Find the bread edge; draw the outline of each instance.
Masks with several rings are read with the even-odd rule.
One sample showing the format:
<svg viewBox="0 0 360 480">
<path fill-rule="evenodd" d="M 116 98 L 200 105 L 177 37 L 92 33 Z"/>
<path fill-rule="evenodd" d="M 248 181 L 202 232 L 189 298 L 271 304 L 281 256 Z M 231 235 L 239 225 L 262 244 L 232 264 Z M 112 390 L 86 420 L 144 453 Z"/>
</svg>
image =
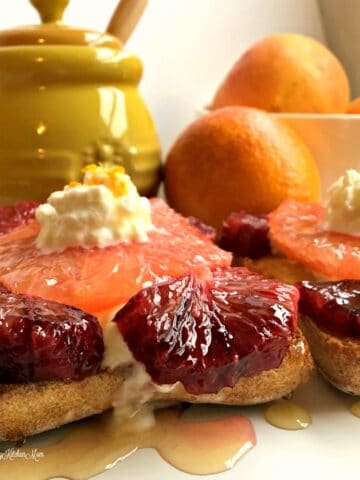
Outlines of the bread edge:
<svg viewBox="0 0 360 480">
<path fill-rule="evenodd" d="M 313 357 L 318 368 L 322 374 L 330 383 L 343 392 L 354 395 L 360 395 L 360 340 L 347 337 L 345 338 L 339 338 L 319 328 L 312 319 L 303 315 L 300 319 L 300 326 L 304 334 L 308 341 Z"/>
<path fill-rule="evenodd" d="M 279 368 L 263 371 L 251 377 L 242 377 L 233 388 L 227 387 L 214 394 L 207 394 L 193 395 L 186 392 L 182 384 L 178 383 L 170 391 L 156 394 L 155 400 L 164 401 L 177 401 L 193 403 L 216 403 L 228 405 L 249 406 L 264 403 L 290 395 L 294 390 L 302 384 L 306 383 L 314 372 L 314 365 L 307 342 L 299 329 L 291 343 L 290 347 Z"/>
<path fill-rule="evenodd" d="M 0 385 L 0 440 L 6 440 L 16 442 L 28 436 L 43 432 L 92 415 L 101 413 L 111 408 L 117 392 L 124 380 L 120 372 L 110 372 L 104 371 L 81 380 L 68 382 L 58 381 L 14 385 Z M 286 355 L 279 368 L 261 372 L 254 376 L 241 378 L 233 388 L 224 388 L 216 394 L 202 394 L 197 396 L 187 393 L 181 384 L 177 384 L 167 392 L 156 392 L 152 400 L 156 401 L 202 403 L 217 403 L 229 405 L 252 405 L 266 402 L 289 395 L 300 385 L 306 382 L 312 374 L 314 367 L 308 346 L 299 330 L 295 336 Z"/>
<path fill-rule="evenodd" d="M 28 436 L 43 432 L 92 415 L 100 413 L 111 408 L 113 399 L 123 380 L 118 374 L 109 372 L 100 372 L 100 373 L 87 377 L 80 381 L 52 381 L 24 384 L 0 385 L 0 440 L 15 441 L 21 440 Z"/>
</svg>

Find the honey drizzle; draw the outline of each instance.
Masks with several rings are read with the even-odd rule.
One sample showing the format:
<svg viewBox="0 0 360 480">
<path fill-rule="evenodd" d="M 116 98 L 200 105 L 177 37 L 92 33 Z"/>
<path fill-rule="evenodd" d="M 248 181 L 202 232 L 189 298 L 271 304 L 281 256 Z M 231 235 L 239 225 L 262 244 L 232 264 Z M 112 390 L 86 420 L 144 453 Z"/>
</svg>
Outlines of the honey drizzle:
<svg viewBox="0 0 360 480">
<path fill-rule="evenodd" d="M 69 427 L 69 432 L 54 444 L 36 448 L 45 455 L 36 462 L 17 458 L 10 461 L 0 461 L 0 478 L 25 478 L 29 480 L 43 480 L 55 477 L 64 477 L 74 480 L 88 478 L 107 470 L 139 449 L 150 447 L 155 448 L 163 459 L 178 469 L 191 474 L 208 474 L 222 472 L 232 467 L 240 457 L 256 444 L 255 433 L 249 420 L 243 416 L 235 415 L 203 421 L 185 419 L 180 408 L 170 408 L 157 411 L 154 424 L 144 430 L 141 425 L 149 419 L 145 412 L 138 413 L 135 417 L 124 422 L 120 422 L 113 413 L 108 413 L 80 422 Z M 34 446 L 18 449 L 29 454 Z"/>
<path fill-rule="evenodd" d="M 351 413 L 355 416 L 360 418 L 360 401 L 356 401 L 358 402 L 353 403 L 350 408 Z"/>
<path fill-rule="evenodd" d="M 295 403 L 288 400 L 279 400 L 273 403 L 265 410 L 265 418 L 267 422 L 276 427 L 287 430 L 300 430 L 308 427 L 312 421 L 309 413 L 302 407 Z"/>
</svg>

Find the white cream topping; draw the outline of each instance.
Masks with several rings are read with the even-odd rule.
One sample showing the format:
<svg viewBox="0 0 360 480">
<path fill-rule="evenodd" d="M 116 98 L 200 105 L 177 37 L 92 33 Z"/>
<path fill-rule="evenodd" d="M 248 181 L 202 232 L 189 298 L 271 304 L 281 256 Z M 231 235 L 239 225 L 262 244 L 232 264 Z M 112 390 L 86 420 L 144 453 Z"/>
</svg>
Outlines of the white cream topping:
<svg viewBox="0 0 360 480">
<path fill-rule="evenodd" d="M 144 365 L 136 360 L 133 356 L 122 336 L 115 322 L 109 321 L 115 315 L 119 308 L 117 308 L 102 315 L 102 324 L 106 321 L 104 329 L 104 337 L 105 351 L 102 363 L 102 369 L 106 369 L 111 371 L 118 370 L 124 379 L 113 401 L 114 410 L 114 414 L 121 418 L 132 416 L 142 409 L 145 403 L 150 402 L 156 392 L 163 393 L 168 393 L 178 385 L 178 382 L 172 385 L 160 385 L 153 382 Z M 155 409 L 159 406 L 155 404 Z"/>
<path fill-rule="evenodd" d="M 102 366 L 103 369 L 107 369 L 112 371 L 118 369 L 124 380 L 113 401 L 113 405 L 115 409 L 115 414 L 121 417 L 129 417 L 138 411 L 140 407 L 150 400 L 156 390 L 156 386 L 152 381 L 143 364 L 135 360 L 123 338 L 115 322 L 109 322 L 104 329 L 104 337 L 105 351 Z"/>
<path fill-rule="evenodd" d="M 360 172 L 356 170 L 352 169 L 346 171 L 344 175 L 342 176 L 331 185 L 328 191 L 328 198 L 326 204 L 326 228 L 332 231 L 349 234 L 355 236 L 360 236 Z"/>
<path fill-rule="evenodd" d="M 36 217 L 41 226 L 40 232 L 37 238 L 37 247 L 47 252 L 62 251 L 68 247 L 74 246 L 91 247 L 95 246 L 102 247 L 113 245 L 119 242 L 128 242 L 135 241 L 146 242 L 148 238 L 148 232 L 153 229 L 151 218 L 151 207 L 148 199 L 139 195 L 135 186 L 128 175 L 119 167 L 107 168 L 103 167 L 89 166 L 86 170 L 83 184 L 72 183 L 61 191 L 52 193 L 45 204 L 39 206 L 36 212 Z"/>
</svg>

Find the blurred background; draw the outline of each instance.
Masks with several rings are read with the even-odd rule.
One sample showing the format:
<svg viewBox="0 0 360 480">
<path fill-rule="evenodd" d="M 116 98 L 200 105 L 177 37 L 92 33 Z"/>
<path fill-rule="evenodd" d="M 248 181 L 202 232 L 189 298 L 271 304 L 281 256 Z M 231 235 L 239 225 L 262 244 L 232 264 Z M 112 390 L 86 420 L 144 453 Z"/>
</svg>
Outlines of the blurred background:
<svg viewBox="0 0 360 480">
<path fill-rule="evenodd" d="M 343 62 L 351 81 L 353 97 L 360 94 L 360 49 L 358 19 L 360 14 L 360 0 L 149 0 L 149 5 L 138 27 L 126 47 L 140 56 L 145 66 L 145 73 L 141 86 L 142 91 L 155 119 L 164 151 L 166 151 L 180 130 L 193 119 L 195 111 L 205 105 L 224 74 L 247 47 L 265 35 L 276 32 L 297 32 L 310 35 L 328 44 Z M 72 0 L 64 18 L 67 23 L 101 30 L 105 28 L 119 0 Z M 21 24 L 38 23 L 38 16 L 27 0 L 12 0 L 3 4 L 0 20 L 1 29 Z"/>
</svg>

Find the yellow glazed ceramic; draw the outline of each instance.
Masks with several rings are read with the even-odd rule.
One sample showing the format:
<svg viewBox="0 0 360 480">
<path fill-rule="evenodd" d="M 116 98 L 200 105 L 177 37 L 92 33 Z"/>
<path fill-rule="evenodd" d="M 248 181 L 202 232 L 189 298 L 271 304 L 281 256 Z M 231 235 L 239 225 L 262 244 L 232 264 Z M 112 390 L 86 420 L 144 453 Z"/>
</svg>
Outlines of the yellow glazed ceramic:
<svg viewBox="0 0 360 480">
<path fill-rule="evenodd" d="M 137 89 L 142 73 L 142 64 L 137 57 L 124 51 L 119 40 L 107 34 L 66 27 L 60 21 L 68 0 L 32 0 L 32 4 L 37 8 L 44 23 L 38 26 L 22 28 L 0 32 L 0 203 L 8 203 L 23 199 L 33 199 L 44 200 L 50 192 L 79 177 L 81 169 L 85 164 L 100 162 L 124 165 L 142 194 L 151 195 L 155 193 L 159 184 L 160 156 L 158 140 L 152 119 Z"/>
</svg>

